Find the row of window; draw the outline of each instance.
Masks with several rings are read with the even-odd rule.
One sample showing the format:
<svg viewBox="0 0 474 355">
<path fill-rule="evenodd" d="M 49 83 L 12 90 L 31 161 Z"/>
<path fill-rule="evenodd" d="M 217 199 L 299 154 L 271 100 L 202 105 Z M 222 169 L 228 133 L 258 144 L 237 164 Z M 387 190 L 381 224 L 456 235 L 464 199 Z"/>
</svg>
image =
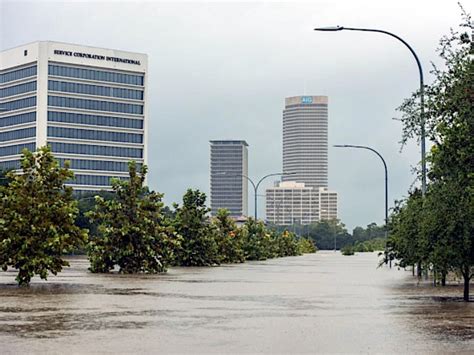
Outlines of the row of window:
<svg viewBox="0 0 474 355">
<path fill-rule="evenodd" d="M 86 69 L 50 64 L 48 67 L 48 71 L 49 75 L 68 77 L 79 78 L 83 79 L 101 81 L 122 83 L 127 84 L 144 86 L 144 75 L 136 75 L 114 72 L 99 70 Z"/>
<path fill-rule="evenodd" d="M 48 83 L 48 89 L 53 91 L 57 91 L 75 93 L 92 95 L 113 97 L 131 99 L 139 100 L 143 100 L 143 91 L 139 90 L 127 89 L 93 85 L 76 83 L 64 82 L 49 80 Z"/>
<path fill-rule="evenodd" d="M 75 175 L 75 177 L 67 182 L 70 184 L 83 185 L 91 185 L 110 186 L 111 184 L 111 179 L 114 178 L 118 178 L 116 177 L 107 176 L 85 175 Z M 123 180 L 128 180 L 128 177 L 121 177 L 118 179 Z"/>
<path fill-rule="evenodd" d="M 22 150 L 26 148 L 27 149 L 33 152 L 36 148 L 36 144 L 34 143 L 27 143 L 25 144 L 21 144 L 4 147 L 0 147 L 0 156 L 5 156 L 21 154 Z"/>
<path fill-rule="evenodd" d="M 20 160 L 12 160 L 10 161 L 0 162 L 0 171 L 13 170 L 15 170 L 20 169 L 21 163 L 20 165 Z"/>
<path fill-rule="evenodd" d="M 37 73 L 37 66 L 35 65 L 33 66 L 16 70 L 1 74 L 0 75 L 0 83 L 4 83 L 28 77 L 35 76 Z"/>
<path fill-rule="evenodd" d="M 22 139 L 30 137 L 35 137 L 36 133 L 36 128 L 34 127 L 30 127 L 32 128 L 27 128 L 14 130 L 0 133 L 0 142 L 10 141 L 13 140 Z"/>
<path fill-rule="evenodd" d="M 0 118 L 0 127 L 4 127 L 14 125 L 37 121 L 36 120 L 36 112 L 29 112 L 31 113 L 27 113 Z"/>
<path fill-rule="evenodd" d="M 99 101 L 93 100 L 72 98 L 52 96 L 48 96 L 48 105 L 53 106 L 83 109 L 101 111 L 118 112 L 122 113 L 135 114 L 143 114 L 143 105 L 131 104 L 120 103 L 105 101 Z"/>
<path fill-rule="evenodd" d="M 57 137 L 79 139 L 93 140 L 108 141 L 118 142 L 139 143 L 143 143 L 143 136 L 142 134 L 115 132 L 81 129 L 72 128 L 54 127 L 48 127 L 48 137 Z"/>
<path fill-rule="evenodd" d="M 111 156 L 134 158 L 143 158 L 143 150 L 139 148 L 135 148 L 115 147 L 109 146 L 91 145 L 79 144 L 67 143 L 51 142 L 50 144 L 53 152 L 61 153 L 78 154 L 88 155 Z"/>
<path fill-rule="evenodd" d="M 7 102 L 1 103 L 0 102 L 0 106 L 3 110 L 7 111 L 10 111 L 24 108 L 36 106 L 36 96 L 32 96 L 34 97 L 30 97 L 22 99 Z"/>
<path fill-rule="evenodd" d="M 143 129 L 143 120 L 139 119 L 132 119 L 119 117 L 105 116 L 92 115 L 60 112 L 48 111 L 48 121 L 71 123 L 78 124 L 91 125 L 102 126 L 119 127 L 139 129 Z"/>
<path fill-rule="evenodd" d="M 2 98 L 6 97 L 20 94 L 33 91 L 36 91 L 37 87 L 37 82 L 35 81 L 31 81 L 33 82 L 30 82 L 13 86 L 1 89 L 0 90 L 0 98 Z"/>
<path fill-rule="evenodd" d="M 115 171 L 128 172 L 128 162 L 105 161 L 99 160 L 72 159 L 59 158 L 58 160 L 63 167 L 66 160 L 70 161 L 70 168 L 73 169 L 91 170 L 110 171 Z M 142 164 L 136 163 L 137 171 L 141 169 Z"/>
</svg>

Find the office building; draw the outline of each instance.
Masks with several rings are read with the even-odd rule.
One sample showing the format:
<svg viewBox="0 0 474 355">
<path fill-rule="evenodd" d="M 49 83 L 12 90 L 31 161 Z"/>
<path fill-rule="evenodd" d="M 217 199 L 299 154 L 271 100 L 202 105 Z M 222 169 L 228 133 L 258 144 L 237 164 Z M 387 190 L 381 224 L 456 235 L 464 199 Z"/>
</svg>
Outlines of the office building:
<svg viewBox="0 0 474 355">
<path fill-rule="evenodd" d="M 223 208 L 227 209 L 232 217 L 236 218 L 248 215 L 248 179 L 244 176 L 248 176 L 248 144 L 242 140 L 212 140 L 210 143 L 210 192 L 211 214 L 216 215 L 218 210 Z"/>
<path fill-rule="evenodd" d="M 266 189 L 266 216 L 267 222 L 277 225 L 285 225 L 298 224 L 305 225 L 329 219 L 337 218 L 337 193 L 330 191 L 323 187 L 316 189 L 312 187 L 308 187 L 301 183 L 288 181 L 278 183 L 272 188 Z"/>
<path fill-rule="evenodd" d="M 328 190 L 328 100 L 327 96 L 294 96 L 285 99 L 285 107 L 283 111 L 283 170 L 286 174 L 282 176 L 282 182 L 273 187 L 266 190 L 266 214 L 267 222 L 278 225 L 288 225 L 296 223 L 305 225 L 324 220 L 337 218 L 337 193 Z"/>
<path fill-rule="evenodd" d="M 283 171 L 292 175 L 282 176 L 282 181 L 293 181 L 304 183 L 306 187 L 312 187 L 316 189 L 320 187 L 328 187 L 328 100 L 327 96 L 296 96 L 286 98 L 283 113 Z"/>
<path fill-rule="evenodd" d="M 76 177 L 67 184 L 79 191 L 109 189 L 111 177 L 127 179 L 128 173 L 128 161 L 133 160 L 140 164 L 147 163 L 147 106 L 146 102 L 147 56 L 143 54 L 55 42 L 36 42 L 0 52 L 0 169 L 18 169 L 22 148 L 32 150 L 48 144 L 61 164 L 68 159 Z"/>
</svg>

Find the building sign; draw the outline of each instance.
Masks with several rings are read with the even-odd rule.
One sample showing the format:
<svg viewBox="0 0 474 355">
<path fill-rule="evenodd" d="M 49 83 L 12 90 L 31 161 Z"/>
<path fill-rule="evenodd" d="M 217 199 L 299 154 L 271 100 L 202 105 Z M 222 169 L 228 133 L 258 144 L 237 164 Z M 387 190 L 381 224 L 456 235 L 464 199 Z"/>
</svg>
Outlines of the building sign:
<svg viewBox="0 0 474 355">
<path fill-rule="evenodd" d="M 301 103 L 304 104 L 312 104 L 313 102 L 313 98 L 310 96 L 303 96 L 301 99 Z"/>
<path fill-rule="evenodd" d="M 140 61 L 138 60 L 123 58 L 107 56 L 87 53 L 80 52 L 76 52 L 60 50 L 54 50 L 54 54 L 57 55 L 61 55 L 74 57 L 83 58 L 93 59 L 107 61 L 122 63 L 138 65 L 141 65 Z"/>
</svg>

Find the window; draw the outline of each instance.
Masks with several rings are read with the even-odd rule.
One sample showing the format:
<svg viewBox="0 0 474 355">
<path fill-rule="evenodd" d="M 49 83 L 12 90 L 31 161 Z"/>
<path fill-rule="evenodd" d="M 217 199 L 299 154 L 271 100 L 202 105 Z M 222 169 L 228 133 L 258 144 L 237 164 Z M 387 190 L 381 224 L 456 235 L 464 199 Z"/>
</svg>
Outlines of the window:
<svg viewBox="0 0 474 355">
<path fill-rule="evenodd" d="M 0 83 L 5 83 L 11 81 L 17 80 L 28 77 L 32 76 L 36 76 L 37 72 L 37 68 L 35 64 L 34 66 L 29 67 L 16 70 L 5 73 L 0 74 Z"/>
<path fill-rule="evenodd" d="M 110 87 L 93 85 L 76 83 L 65 82 L 49 80 L 48 83 L 48 90 L 55 91 L 66 92 L 101 96 L 105 96 L 138 100 L 143 100 L 143 91 L 141 90 L 127 89 Z"/>
<path fill-rule="evenodd" d="M 8 111 L 16 110 L 24 108 L 36 106 L 36 96 L 32 96 L 34 97 L 28 97 L 28 98 L 11 101 L 2 103 L 2 107 Z"/>
<path fill-rule="evenodd" d="M 135 75 L 109 71 L 86 69 L 57 65 L 49 64 L 48 69 L 49 75 L 58 76 L 79 78 L 83 79 L 99 81 L 114 82 L 132 85 L 143 86 L 144 84 L 144 75 Z"/>
<path fill-rule="evenodd" d="M 93 185 L 110 186 L 111 184 L 111 179 L 114 178 L 118 178 L 116 177 L 108 176 L 86 175 L 75 175 L 75 177 L 67 182 L 70 184 L 85 185 Z M 121 177 L 118 179 L 123 180 L 127 180 L 130 178 L 126 177 Z"/>
<path fill-rule="evenodd" d="M 0 120 L 0 127 L 3 127 L 31 122 L 37 121 L 36 120 L 36 112 L 32 112 L 28 113 L 16 115 L 5 117 L 1 117 Z"/>
<path fill-rule="evenodd" d="M 12 160 L 10 161 L 0 162 L 0 170 L 6 171 L 7 170 L 17 170 L 21 168 L 20 160 Z"/>
<path fill-rule="evenodd" d="M 0 156 L 4 156 L 21 154 L 21 151 L 26 148 L 27 149 L 31 151 L 35 151 L 36 147 L 35 143 L 28 143 L 24 144 L 21 144 L 4 147 L 0 147 Z"/>
<path fill-rule="evenodd" d="M 33 128 L 27 128 L 9 131 L 0 133 L 0 142 L 10 141 L 13 140 L 22 139 L 30 137 L 35 137 L 36 131 L 36 127 L 31 127 Z"/>
<path fill-rule="evenodd" d="M 121 147 L 107 146 L 95 145 L 79 144 L 67 143 L 51 142 L 50 144 L 53 152 L 62 153 L 77 154 L 88 155 L 111 156 L 123 157 L 132 158 L 143 158 L 143 149 L 139 148 L 131 148 Z"/>
<path fill-rule="evenodd" d="M 115 112 L 132 114 L 143 115 L 143 105 L 131 104 L 120 103 L 105 101 L 100 101 L 84 99 L 80 99 L 64 97 L 52 96 L 48 96 L 48 105 L 53 106 L 75 108 L 91 110 Z"/>
<path fill-rule="evenodd" d="M 143 129 L 143 119 L 132 119 L 119 117 L 105 116 L 92 115 L 60 112 L 48 111 L 48 121 L 61 122 L 90 125 L 102 126 L 121 127 L 139 129 Z M 1 120 L 0 123 L 1 126 Z"/>
<path fill-rule="evenodd" d="M 0 98 L 2 98 L 6 97 L 20 94 L 33 91 L 36 91 L 37 86 L 36 81 L 32 81 L 34 82 L 30 82 L 13 86 L 8 87 L 6 88 L 0 89 Z"/>
<path fill-rule="evenodd" d="M 107 161 L 101 160 L 72 159 L 59 158 L 60 165 L 64 167 L 64 163 L 67 159 L 70 163 L 70 168 L 73 169 L 88 170 L 111 171 L 115 171 L 128 172 L 128 162 Z M 142 163 L 137 163 L 136 165 L 138 170 L 141 169 Z"/>
<path fill-rule="evenodd" d="M 120 142 L 135 143 L 143 143 L 143 134 L 116 132 L 101 131 L 71 128 L 55 127 L 48 127 L 48 137 L 59 137 L 77 139 L 95 140 L 108 141 Z"/>
</svg>

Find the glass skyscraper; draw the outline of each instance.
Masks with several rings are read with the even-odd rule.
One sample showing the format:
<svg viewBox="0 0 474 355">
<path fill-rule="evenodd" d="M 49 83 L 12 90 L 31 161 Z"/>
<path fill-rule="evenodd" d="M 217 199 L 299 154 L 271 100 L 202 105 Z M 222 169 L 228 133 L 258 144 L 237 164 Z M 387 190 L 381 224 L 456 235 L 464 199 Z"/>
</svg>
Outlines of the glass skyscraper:
<svg viewBox="0 0 474 355">
<path fill-rule="evenodd" d="M 216 215 L 218 210 L 222 208 L 229 210 L 231 216 L 236 218 L 248 215 L 248 180 L 243 176 L 248 176 L 248 144 L 242 140 L 212 140 L 210 148 L 210 180 L 211 202 L 211 214 Z"/>
<path fill-rule="evenodd" d="M 18 169 L 22 148 L 34 149 L 48 144 L 61 164 L 66 160 L 70 161 L 75 178 L 67 183 L 77 191 L 109 189 L 111 177 L 127 179 L 128 173 L 128 161 L 135 160 L 139 165 L 147 162 L 147 139 L 146 135 L 147 117 L 146 94 L 147 56 L 143 54 L 55 42 L 36 42 L 0 52 L 0 169 Z"/>
</svg>

